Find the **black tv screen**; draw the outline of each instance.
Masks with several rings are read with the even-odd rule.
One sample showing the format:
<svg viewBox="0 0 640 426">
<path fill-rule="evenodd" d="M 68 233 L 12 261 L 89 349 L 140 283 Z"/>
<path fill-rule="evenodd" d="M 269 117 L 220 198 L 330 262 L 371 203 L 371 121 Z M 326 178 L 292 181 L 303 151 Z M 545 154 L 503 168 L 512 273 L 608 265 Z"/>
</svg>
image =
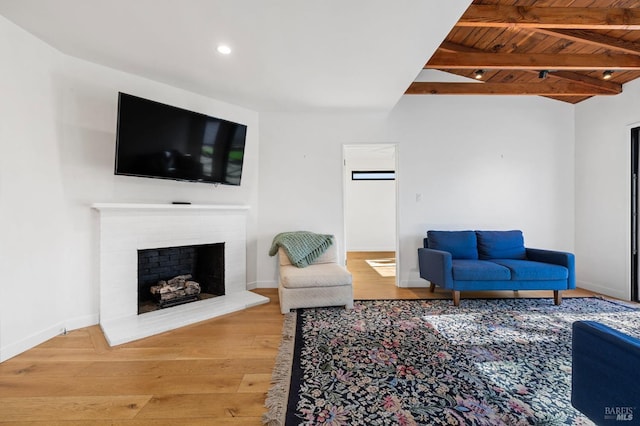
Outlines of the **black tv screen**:
<svg viewBox="0 0 640 426">
<path fill-rule="evenodd" d="M 119 93 L 115 170 L 114 174 L 189 181 L 219 184 L 240 185 L 242 174 L 244 151 L 247 126 L 123 93 Z"/>
</svg>

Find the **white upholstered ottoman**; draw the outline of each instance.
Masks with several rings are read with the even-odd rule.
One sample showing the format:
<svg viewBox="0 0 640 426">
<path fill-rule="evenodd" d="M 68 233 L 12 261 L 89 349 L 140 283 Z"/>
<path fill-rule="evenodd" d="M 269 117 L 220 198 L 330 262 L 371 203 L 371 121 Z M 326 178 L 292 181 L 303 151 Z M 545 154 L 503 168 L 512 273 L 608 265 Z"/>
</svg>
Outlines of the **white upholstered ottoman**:
<svg viewBox="0 0 640 426">
<path fill-rule="evenodd" d="M 292 265 L 286 253 L 281 247 L 278 251 L 279 267 L 279 295 L 281 311 L 283 314 L 288 313 L 291 309 L 332 306 L 344 306 L 348 309 L 353 308 L 352 274 L 346 268 L 338 264 L 336 243 L 334 243 L 311 265 L 301 268 Z"/>
</svg>

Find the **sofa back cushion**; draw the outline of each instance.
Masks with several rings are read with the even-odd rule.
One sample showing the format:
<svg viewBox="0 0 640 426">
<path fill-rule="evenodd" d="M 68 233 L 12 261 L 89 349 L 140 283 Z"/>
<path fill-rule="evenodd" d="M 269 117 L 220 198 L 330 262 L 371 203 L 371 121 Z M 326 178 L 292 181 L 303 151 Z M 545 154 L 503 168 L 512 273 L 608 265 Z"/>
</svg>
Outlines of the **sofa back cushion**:
<svg viewBox="0 0 640 426">
<path fill-rule="evenodd" d="M 427 234 L 429 248 L 439 250 L 450 252 L 453 259 L 478 259 L 477 239 L 474 231 L 428 231 Z"/>
<path fill-rule="evenodd" d="M 476 231 L 479 259 L 526 259 L 526 250 L 524 246 L 524 239 L 521 230 L 513 230 L 509 231 Z"/>
</svg>

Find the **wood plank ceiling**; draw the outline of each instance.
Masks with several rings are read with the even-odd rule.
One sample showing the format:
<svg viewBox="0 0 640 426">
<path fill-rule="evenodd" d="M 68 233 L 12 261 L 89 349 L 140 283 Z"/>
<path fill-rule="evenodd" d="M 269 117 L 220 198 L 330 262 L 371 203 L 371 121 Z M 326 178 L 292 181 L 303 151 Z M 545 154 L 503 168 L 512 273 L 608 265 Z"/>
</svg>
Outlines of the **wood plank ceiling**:
<svg viewBox="0 0 640 426">
<path fill-rule="evenodd" d="M 539 95 L 575 104 L 593 96 L 614 95 L 622 93 L 622 85 L 640 77 L 640 1 L 568 0 L 525 1 L 515 0 L 475 0 L 424 67 L 470 78 L 470 82 L 453 83 L 418 81 L 413 82 L 405 94 Z M 476 79 L 476 73 L 483 74 Z"/>
</svg>

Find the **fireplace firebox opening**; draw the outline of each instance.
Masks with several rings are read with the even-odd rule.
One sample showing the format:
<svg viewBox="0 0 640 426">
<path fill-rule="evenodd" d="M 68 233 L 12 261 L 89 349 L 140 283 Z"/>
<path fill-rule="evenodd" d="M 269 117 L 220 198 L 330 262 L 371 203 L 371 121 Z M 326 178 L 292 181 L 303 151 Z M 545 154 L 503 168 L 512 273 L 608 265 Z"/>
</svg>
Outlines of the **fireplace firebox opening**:
<svg viewBox="0 0 640 426">
<path fill-rule="evenodd" d="M 225 295 L 224 262 L 224 242 L 211 244 L 159 248 L 138 250 L 138 315 L 179 304 Z M 157 286 L 163 282 L 175 283 L 196 282 L 200 288 L 200 293 L 196 295 L 189 294 L 183 298 L 177 298 L 169 303 L 160 300 L 158 294 L 152 294 L 151 287 Z"/>
</svg>

